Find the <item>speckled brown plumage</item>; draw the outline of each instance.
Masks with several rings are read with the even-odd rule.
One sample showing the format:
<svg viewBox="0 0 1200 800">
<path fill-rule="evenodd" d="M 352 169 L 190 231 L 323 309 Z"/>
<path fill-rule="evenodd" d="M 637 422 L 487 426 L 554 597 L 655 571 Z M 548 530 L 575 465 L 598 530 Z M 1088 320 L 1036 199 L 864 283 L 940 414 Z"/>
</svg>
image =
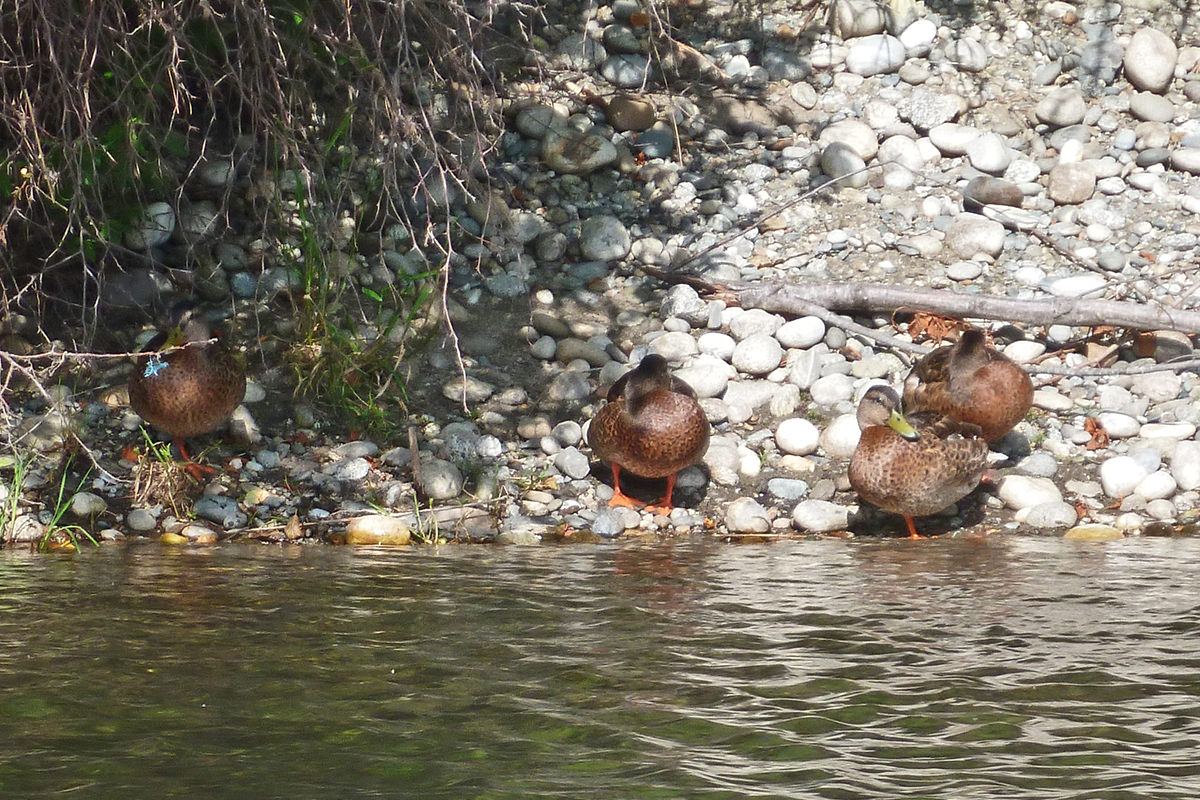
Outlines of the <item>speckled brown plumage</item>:
<svg viewBox="0 0 1200 800">
<path fill-rule="evenodd" d="M 883 509 L 903 516 L 912 537 L 918 536 L 911 517 L 933 514 L 964 497 L 976 487 L 987 468 L 988 445 L 979 436 L 979 427 L 934 414 L 915 413 L 906 418 L 899 414 L 900 397 L 889 387 L 875 386 L 868 390 L 858 405 L 858 419 L 862 434 L 849 468 L 850 485 L 862 498 Z"/>
<path fill-rule="evenodd" d="M 169 333 L 158 333 L 142 351 L 148 354 L 138 359 L 129 382 L 129 395 L 131 408 L 148 423 L 165 431 L 175 440 L 187 460 L 182 440 L 212 431 L 224 424 L 243 398 L 245 391 L 245 370 L 239 358 L 219 342 L 189 347 L 160 357 L 155 354 L 165 347 L 212 339 L 211 328 L 193 308 L 185 307 L 179 311 L 179 324 Z"/>
<path fill-rule="evenodd" d="M 983 332 L 974 329 L 964 332 L 956 343 L 938 348 L 917 363 L 906 379 L 904 390 L 904 406 L 911 411 L 933 411 L 979 426 L 986 441 L 995 441 L 1012 429 L 1027 413 L 1032 403 L 1033 387 L 1028 374 L 1010 359 L 987 345 Z"/>
<path fill-rule="evenodd" d="M 619 489 L 619 472 L 623 469 L 646 478 L 668 478 L 667 491 L 661 505 L 670 508 L 675 476 L 678 471 L 697 462 L 705 453 L 709 440 L 710 428 L 707 418 L 697 402 L 694 389 L 670 374 L 667 361 L 660 356 L 651 355 L 644 358 L 639 365 L 616 382 L 608 393 L 608 403 L 594 416 L 589 429 L 588 440 L 597 458 L 609 462 L 612 467 L 614 480 L 613 504 L 626 504 L 630 502 Z"/>
</svg>

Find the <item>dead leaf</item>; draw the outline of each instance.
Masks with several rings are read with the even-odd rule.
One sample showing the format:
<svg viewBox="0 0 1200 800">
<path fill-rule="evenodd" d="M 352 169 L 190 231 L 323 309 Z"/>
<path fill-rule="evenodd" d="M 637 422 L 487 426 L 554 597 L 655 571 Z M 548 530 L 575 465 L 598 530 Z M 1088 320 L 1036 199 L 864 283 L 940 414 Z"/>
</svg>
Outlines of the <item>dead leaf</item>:
<svg viewBox="0 0 1200 800">
<path fill-rule="evenodd" d="M 1092 437 L 1086 444 L 1085 448 L 1090 451 L 1108 447 L 1110 438 L 1103 426 L 1096 417 L 1089 417 L 1085 419 L 1084 426 L 1085 431 Z"/>
<path fill-rule="evenodd" d="M 907 331 L 914 342 L 919 342 L 926 339 L 936 344 L 941 344 L 951 332 L 968 330 L 969 326 L 961 320 L 946 316 L 917 310 L 908 324 Z"/>
<path fill-rule="evenodd" d="M 297 514 L 293 514 L 286 523 L 284 533 L 287 539 L 294 540 L 302 538 L 304 534 L 303 527 Z"/>
</svg>

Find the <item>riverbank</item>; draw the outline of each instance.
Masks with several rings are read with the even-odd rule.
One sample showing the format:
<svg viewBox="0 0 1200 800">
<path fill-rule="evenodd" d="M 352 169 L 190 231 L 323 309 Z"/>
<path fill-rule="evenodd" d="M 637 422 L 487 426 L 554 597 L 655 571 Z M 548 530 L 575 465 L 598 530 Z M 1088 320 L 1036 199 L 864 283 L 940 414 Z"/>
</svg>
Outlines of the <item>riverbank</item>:
<svg viewBox="0 0 1200 800">
<path fill-rule="evenodd" d="M 122 460 L 124 446 L 145 447 L 120 391 L 127 364 L 96 371 L 93 383 L 63 389 L 56 409 L 31 400 L 22 425 L 33 432 L 72 426 L 98 463 L 65 517 L 104 540 L 144 535 L 199 542 L 237 536 L 284 541 L 345 541 L 347 517 L 397 512 L 409 518 L 388 525 L 398 538 L 521 542 L 676 534 L 794 536 L 899 533 L 899 519 L 858 505 L 844 475 L 856 438 L 853 401 L 873 381 L 902 381 L 911 359 L 887 341 L 923 339 L 906 316 L 886 309 L 855 318 L 879 335 L 862 337 L 819 319 L 745 310 L 649 276 L 639 266 L 667 268 L 704 251 L 689 267 L 709 281 L 864 282 L 1023 298 L 1104 297 L 1195 309 L 1200 212 L 1200 35 L 1167 4 L 1101 4 L 991 5 L 969 18 L 959 7 L 838 3 L 836 33 L 805 34 L 782 5 L 763 14 L 761 32 L 746 37 L 728 5 L 678 12 L 680 46 L 668 55 L 652 47 L 640 7 L 618 0 L 582 23 L 539 29 L 532 57 L 547 71 L 508 85 L 511 107 L 491 196 L 448 200 L 465 236 L 447 305 L 455 336 L 442 336 L 408 362 L 406 435 L 377 440 L 355 435 L 312 403 L 293 401 L 294 376 L 279 365 L 286 325 L 263 317 L 263 306 L 289 283 L 234 236 L 213 246 L 224 254 L 231 338 L 245 349 L 252 384 L 238 429 L 203 456 L 221 474 L 205 487 L 163 484 L 152 456 Z M 1118 375 L 1123 362 L 1157 363 L 1192 354 L 1192 338 L 1167 332 L 1136 339 L 1126 330 L 976 320 L 1011 357 L 1035 373 L 1035 411 L 996 447 L 996 492 L 978 491 L 924 529 L 973 535 L 1021 529 L 1098 538 L 1188 531 L 1200 514 L 1200 384 L 1194 369 Z M 667 357 L 697 392 L 714 428 L 708 455 L 678 478 L 678 507 L 668 518 L 605 505 L 611 492 L 581 435 L 606 386 L 649 351 Z M 366 286 L 413 272 L 412 250 L 387 229 L 338 245 L 347 279 Z M 48 507 L 19 519 L 14 541 L 40 541 L 56 506 L 55 468 L 43 465 L 24 486 Z M 766 215 L 833 177 L 841 181 L 768 219 Z M 260 190 L 261 178 L 218 176 L 246 192 Z M 1076 375 L 1038 375 L 1043 363 L 1081 368 Z M 1111 375 L 1081 369 L 1116 364 Z"/>
</svg>

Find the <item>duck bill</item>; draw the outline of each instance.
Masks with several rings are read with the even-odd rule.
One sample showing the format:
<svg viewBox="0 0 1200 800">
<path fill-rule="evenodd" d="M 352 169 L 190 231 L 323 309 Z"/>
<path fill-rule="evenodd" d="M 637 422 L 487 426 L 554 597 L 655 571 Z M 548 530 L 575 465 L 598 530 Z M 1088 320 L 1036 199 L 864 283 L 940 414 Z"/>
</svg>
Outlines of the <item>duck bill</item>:
<svg viewBox="0 0 1200 800">
<path fill-rule="evenodd" d="M 906 440 L 915 441 L 919 438 L 918 433 L 899 411 L 894 409 L 891 413 L 886 425 Z"/>
</svg>

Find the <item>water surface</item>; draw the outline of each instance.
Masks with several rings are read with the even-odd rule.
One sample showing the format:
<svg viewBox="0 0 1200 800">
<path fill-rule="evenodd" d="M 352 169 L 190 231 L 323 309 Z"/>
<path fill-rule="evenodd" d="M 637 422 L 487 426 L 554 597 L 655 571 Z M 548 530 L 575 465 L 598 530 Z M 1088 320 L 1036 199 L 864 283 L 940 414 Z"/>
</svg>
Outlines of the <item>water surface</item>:
<svg viewBox="0 0 1200 800">
<path fill-rule="evenodd" d="M 1131 539 L 1114 543 L 1074 543 L 1052 538 L 996 537 L 986 540 L 814 541 L 738 546 L 703 540 L 638 546 L 420 549 L 106 547 L 80 556 L 0 553 L 0 797 L 443 798 L 1080 798 L 1194 798 L 1200 794 L 1200 539 Z"/>
</svg>

